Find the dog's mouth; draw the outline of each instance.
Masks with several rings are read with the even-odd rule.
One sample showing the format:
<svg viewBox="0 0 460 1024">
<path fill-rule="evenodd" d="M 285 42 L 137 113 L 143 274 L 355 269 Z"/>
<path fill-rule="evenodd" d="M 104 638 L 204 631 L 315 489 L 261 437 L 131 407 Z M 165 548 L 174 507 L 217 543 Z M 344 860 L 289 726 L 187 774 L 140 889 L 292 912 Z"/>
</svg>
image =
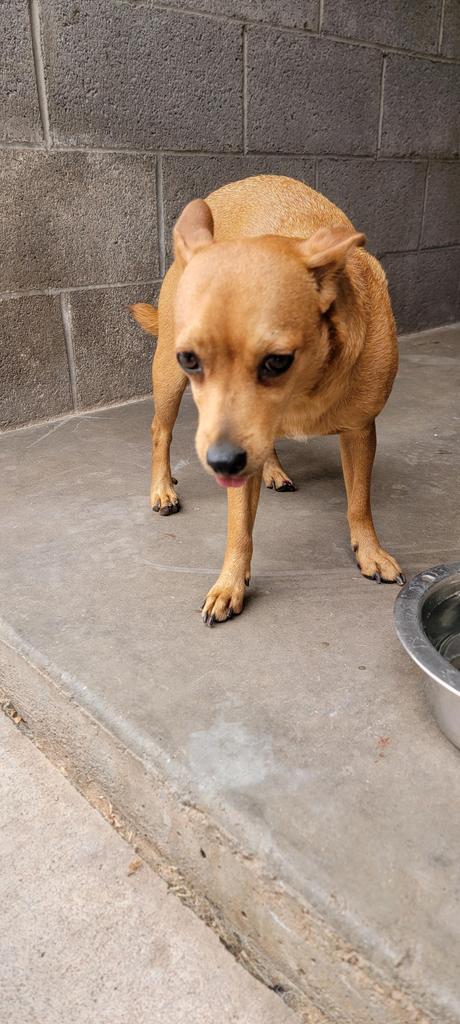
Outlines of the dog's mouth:
<svg viewBox="0 0 460 1024">
<path fill-rule="evenodd" d="M 247 477 L 243 476 L 233 476 L 229 475 L 215 474 L 215 478 L 217 482 L 220 486 L 225 488 L 236 487 L 241 487 L 247 483 Z"/>
</svg>

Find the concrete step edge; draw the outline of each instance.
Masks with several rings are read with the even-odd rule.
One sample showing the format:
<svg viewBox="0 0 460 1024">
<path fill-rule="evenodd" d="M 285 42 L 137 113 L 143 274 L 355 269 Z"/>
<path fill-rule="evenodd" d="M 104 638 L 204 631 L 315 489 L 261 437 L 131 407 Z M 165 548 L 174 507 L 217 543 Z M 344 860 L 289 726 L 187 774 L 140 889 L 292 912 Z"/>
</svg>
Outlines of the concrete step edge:
<svg viewBox="0 0 460 1024">
<path fill-rule="evenodd" d="M 262 863 L 250 852 L 242 850 L 238 843 L 172 783 L 152 756 L 142 757 L 126 747 L 112 730 L 101 724 L 61 678 L 4 623 L 0 625 L 0 705 L 92 804 L 139 850 L 184 902 L 217 931 L 223 943 L 249 971 L 280 994 L 307 1024 L 428 1024 L 455 1024 L 453 1018 L 431 1005 L 429 996 L 412 995 L 396 977 L 370 963 L 364 954 L 329 925 L 305 899 L 268 874 Z"/>
</svg>

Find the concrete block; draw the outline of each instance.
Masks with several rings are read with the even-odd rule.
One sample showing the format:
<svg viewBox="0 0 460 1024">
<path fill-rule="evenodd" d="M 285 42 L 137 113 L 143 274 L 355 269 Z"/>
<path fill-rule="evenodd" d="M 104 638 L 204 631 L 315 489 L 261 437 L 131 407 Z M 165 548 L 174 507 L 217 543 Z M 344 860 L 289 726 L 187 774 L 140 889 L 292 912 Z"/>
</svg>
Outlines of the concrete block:
<svg viewBox="0 0 460 1024">
<path fill-rule="evenodd" d="M 0 424 L 1 428 L 38 419 L 43 419 L 71 410 L 72 404 L 67 358 L 59 300 L 55 297 L 42 295 L 3 300 L 0 304 Z"/>
<path fill-rule="evenodd" d="M 279 174 L 296 178 L 314 186 L 315 166 L 314 160 L 285 156 L 206 156 L 185 155 L 178 157 L 164 157 L 163 162 L 163 182 L 166 244 L 168 255 L 172 253 L 172 228 L 183 207 L 193 198 L 203 197 L 226 183 L 259 174 Z"/>
<path fill-rule="evenodd" d="M 30 151 L 5 151 L 0 154 L 0 220 L 4 227 L 0 276 L 0 291 L 19 290 L 25 288 L 57 287 L 151 279 L 158 275 L 154 158 L 117 154 L 85 153 L 45 153 Z"/>
<path fill-rule="evenodd" d="M 151 284 L 146 286 L 73 292 L 69 296 L 78 399 L 79 405 L 86 407 L 146 394 L 151 391 L 151 362 L 156 339 L 141 330 L 129 314 L 129 305 L 135 302 L 151 302 L 156 305 L 159 288 Z"/>
<path fill-rule="evenodd" d="M 460 67 L 392 54 L 387 56 L 384 90 L 384 103 L 382 129 L 381 151 L 383 155 L 424 155 L 453 156 L 459 153 L 459 141 L 456 121 L 460 100 Z"/>
<path fill-rule="evenodd" d="M 458 163 L 453 162 L 437 162 L 430 165 L 428 175 L 427 194 L 422 242 L 423 247 L 446 245 L 460 243 L 460 167 Z"/>
<path fill-rule="evenodd" d="M 460 6 L 457 0 L 445 0 L 444 18 L 442 42 L 441 51 L 444 56 L 455 58 L 460 57 Z"/>
<path fill-rule="evenodd" d="M 318 189 L 341 208 L 350 218 L 358 229 L 366 233 L 368 247 L 377 254 L 386 251 L 412 249 L 418 246 L 423 204 L 426 166 L 424 162 L 358 160 L 354 161 L 320 160 L 318 164 Z"/>
<path fill-rule="evenodd" d="M 0 137 L 2 141 L 38 143 L 42 140 L 42 133 L 35 79 L 34 66 L 28 9 L 28 5 L 22 0 L 5 0 L 0 5 L 1 73 L 0 100 Z"/>
<path fill-rule="evenodd" d="M 440 249 L 416 253 L 394 254 L 384 257 L 382 262 L 387 274 L 393 308 L 399 332 L 406 333 L 452 322 L 460 319 L 460 310 L 458 298 L 458 271 L 460 255 L 460 249 Z"/>
<path fill-rule="evenodd" d="M 235 22 L 187 16 L 175 11 L 159 10 L 143 4 L 122 4 L 107 0 L 82 0 L 70 13 L 68 0 L 49 0 L 43 10 L 43 34 L 52 136 L 56 142 L 83 145 L 152 147 L 231 150 L 240 147 L 242 130 L 242 62 L 241 26 Z"/>
<path fill-rule="evenodd" d="M 248 141 L 250 150 L 281 152 L 365 155 L 374 153 L 376 147 L 382 55 L 372 49 L 352 47 L 345 44 L 257 27 L 248 29 Z"/>
<path fill-rule="evenodd" d="M 220 16 L 224 15 L 229 18 L 235 18 L 251 22 L 258 21 L 287 27 L 313 30 L 317 28 L 319 19 L 319 0 L 291 0 L 287 3 L 281 3 L 277 0 L 228 0 L 224 3 L 220 0 L 182 0 L 180 7 Z M 164 0 L 164 6 L 177 6 L 177 0 Z"/>
<path fill-rule="evenodd" d="M 383 5 L 376 4 L 374 0 L 349 0 L 345 3 L 341 3 L 336 0 L 324 0 L 322 23 L 322 30 L 327 33 L 419 51 L 436 53 L 438 44 L 440 5 L 437 0 L 417 0 L 417 3 L 409 3 L 405 0 L 387 0 Z"/>
</svg>

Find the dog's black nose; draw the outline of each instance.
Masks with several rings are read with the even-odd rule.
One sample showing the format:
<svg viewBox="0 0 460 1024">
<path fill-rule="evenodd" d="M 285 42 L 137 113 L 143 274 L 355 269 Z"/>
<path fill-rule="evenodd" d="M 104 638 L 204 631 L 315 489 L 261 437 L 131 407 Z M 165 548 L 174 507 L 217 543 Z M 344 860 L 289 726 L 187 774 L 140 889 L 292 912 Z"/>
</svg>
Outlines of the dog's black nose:
<svg viewBox="0 0 460 1024">
<path fill-rule="evenodd" d="M 207 460 L 208 464 L 216 473 L 224 475 L 236 475 L 246 466 L 247 456 L 245 451 L 229 442 L 225 441 L 221 441 L 209 446 L 207 453 Z"/>
</svg>

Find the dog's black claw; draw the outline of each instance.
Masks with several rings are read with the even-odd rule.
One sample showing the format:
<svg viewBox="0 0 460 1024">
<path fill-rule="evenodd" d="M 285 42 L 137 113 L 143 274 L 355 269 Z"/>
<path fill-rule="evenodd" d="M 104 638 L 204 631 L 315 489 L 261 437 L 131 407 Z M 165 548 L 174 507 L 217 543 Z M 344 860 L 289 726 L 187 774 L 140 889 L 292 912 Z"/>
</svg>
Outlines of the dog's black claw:
<svg viewBox="0 0 460 1024">
<path fill-rule="evenodd" d="M 180 509 L 180 505 L 179 501 L 174 503 L 168 503 L 164 506 L 158 509 L 160 516 L 168 516 L 177 513 Z"/>
<path fill-rule="evenodd" d="M 229 620 L 233 618 L 235 613 L 234 612 L 233 608 L 230 606 L 227 613 L 226 619 Z"/>
<path fill-rule="evenodd" d="M 207 618 L 207 622 L 206 624 L 211 628 L 213 627 L 216 621 L 216 619 L 214 615 L 212 615 Z"/>
<path fill-rule="evenodd" d="M 274 489 L 278 492 L 293 492 L 297 490 L 295 486 L 290 480 L 286 480 L 280 485 Z"/>
<path fill-rule="evenodd" d="M 406 582 L 406 578 L 403 574 L 399 574 L 395 581 L 399 586 L 403 586 Z"/>
<path fill-rule="evenodd" d="M 373 575 L 363 574 L 364 578 L 365 578 L 371 581 L 375 581 L 380 584 L 383 582 L 380 573 L 376 572 Z M 359 565 L 357 566 L 361 569 Z"/>
<path fill-rule="evenodd" d="M 178 481 L 176 478 L 172 477 L 171 480 L 172 478 L 172 483 L 175 485 L 177 485 Z"/>
<path fill-rule="evenodd" d="M 245 577 L 245 585 L 248 586 L 249 586 L 250 582 L 250 576 L 246 576 L 248 577 Z"/>
<path fill-rule="evenodd" d="M 267 489 L 274 489 L 274 483 L 272 480 L 272 482 L 266 485 Z"/>
<path fill-rule="evenodd" d="M 158 512 L 160 508 L 160 503 L 158 500 L 152 507 L 152 511 Z"/>
</svg>

